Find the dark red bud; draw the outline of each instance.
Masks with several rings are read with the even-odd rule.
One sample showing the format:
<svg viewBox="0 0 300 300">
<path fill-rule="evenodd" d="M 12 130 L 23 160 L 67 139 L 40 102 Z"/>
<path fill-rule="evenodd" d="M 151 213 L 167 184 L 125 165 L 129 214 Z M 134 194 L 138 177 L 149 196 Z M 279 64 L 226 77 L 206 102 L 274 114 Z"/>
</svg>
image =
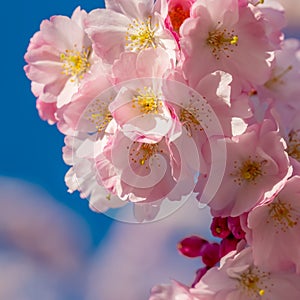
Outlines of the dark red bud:
<svg viewBox="0 0 300 300">
<path fill-rule="evenodd" d="M 200 237 L 198 236 L 189 236 L 191 237 L 187 237 L 180 242 L 178 243 L 177 247 L 180 253 L 188 257 L 192 258 L 201 256 L 201 252 L 203 245 L 207 244 L 208 242 Z"/>
<path fill-rule="evenodd" d="M 237 245 L 240 240 L 235 238 L 233 235 L 231 235 L 225 239 L 222 240 L 220 244 L 220 257 L 222 257 L 229 253 L 231 251 L 236 250 Z"/>
<path fill-rule="evenodd" d="M 209 267 L 212 267 L 219 262 L 220 258 L 219 251 L 220 253 L 219 247 L 220 249 L 220 245 L 217 243 L 206 243 L 202 248 L 202 260 L 205 265 Z"/>
<path fill-rule="evenodd" d="M 245 237 L 245 233 L 242 228 L 240 224 L 240 218 L 238 217 L 228 217 L 228 227 L 231 231 L 233 235 L 236 239 L 243 239 Z"/>
<path fill-rule="evenodd" d="M 230 234 L 230 230 L 228 227 L 227 222 L 227 218 L 218 217 L 214 217 L 211 224 L 210 228 L 213 236 L 221 238 L 225 238 Z"/>
</svg>

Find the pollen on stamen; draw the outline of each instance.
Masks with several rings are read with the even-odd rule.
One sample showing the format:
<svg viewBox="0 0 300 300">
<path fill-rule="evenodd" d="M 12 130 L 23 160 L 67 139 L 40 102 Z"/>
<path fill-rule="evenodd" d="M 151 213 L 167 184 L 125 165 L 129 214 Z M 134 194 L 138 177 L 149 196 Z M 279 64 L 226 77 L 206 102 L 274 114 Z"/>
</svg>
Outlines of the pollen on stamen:
<svg viewBox="0 0 300 300">
<path fill-rule="evenodd" d="M 262 271 L 256 267 L 249 267 L 248 269 L 241 274 L 240 275 L 238 281 L 239 281 L 239 285 L 245 294 L 252 299 L 259 299 L 263 296 L 264 296 L 266 292 L 269 288 L 265 283 L 266 280 L 269 279 L 270 273 L 269 273 Z"/>
<path fill-rule="evenodd" d="M 87 48 L 83 47 L 81 51 L 78 51 L 76 45 L 73 47 L 75 48 L 70 50 L 68 49 L 64 52 L 60 54 L 60 60 L 62 64 L 62 70 L 63 68 L 62 74 L 72 77 L 71 81 L 73 82 L 76 80 L 81 80 L 90 67 L 89 56 L 90 58 L 91 48 L 89 47 Z"/>
<path fill-rule="evenodd" d="M 184 108 L 183 107 L 180 111 L 179 115 L 179 119 L 182 124 L 186 129 L 188 134 L 188 136 L 192 137 L 192 132 L 198 130 L 202 131 L 203 129 L 200 123 L 200 122 L 194 114 L 188 110 Z"/>
<path fill-rule="evenodd" d="M 158 95 L 153 91 L 151 87 L 144 87 L 144 90 L 138 89 L 137 88 L 136 95 L 132 100 L 132 107 L 134 108 L 138 107 L 142 113 L 146 114 L 153 113 L 157 114 L 162 105 L 162 100 L 160 99 L 160 95 Z"/>
<path fill-rule="evenodd" d="M 128 25 L 128 26 L 125 38 L 126 40 L 126 45 L 127 49 L 134 52 L 138 52 L 148 48 L 157 48 L 158 43 L 157 38 L 155 34 L 158 27 L 158 24 L 152 25 L 152 19 L 150 15 L 145 21 L 142 21 L 134 19 L 132 23 Z"/>
<path fill-rule="evenodd" d="M 206 40 L 207 45 L 211 48 L 213 56 L 218 60 L 220 59 L 220 55 L 222 54 L 229 58 L 231 53 L 234 51 L 234 46 L 238 46 L 238 42 L 239 40 L 238 36 L 234 34 L 234 30 L 230 31 L 229 31 L 225 28 L 223 29 L 219 29 L 209 32 L 208 36 Z"/>
<path fill-rule="evenodd" d="M 209 125 L 212 121 L 212 116 L 211 118 L 212 112 L 210 106 L 207 101 L 199 98 L 196 98 L 194 94 L 191 94 L 189 99 L 179 103 L 181 108 L 178 113 L 178 117 L 182 125 L 187 131 L 188 136 L 191 138 L 196 131 L 203 131 L 209 127 Z"/>
<path fill-rule="evenodd" d="M 269 218 L 267 222 L 269 224 L 271 219 L 276 230 L 276 233 L 282 232 L 286 232 L 288 229 L 292 228 L 298 224 L 299 218 L 299 217 L 293 214 L 293 210 L 292 205 L 283 201 L 278 198 L 275 198 L 275 199 L 272 203 L 268 204 L 269 212 Z"/>
<path fill-rule="evenodd" d="M 260 161 L 256 155 L 255 159 L 254 160 L 250 155 L 249 158 L 245 160 L 242 162 L 234 161 L 234 171 L 229 174 L 234 177 L 234 182 L 235 182 L 239 185 L 240 185 L 244 182 L 252 183 L 253 185 L 257 184 L 257 179 L 264 175 L 265 175 L 265 171 L 263 170 L 263 166 L 268 162 L 265 160 Z"/>
<path fill-rule="evenodd" d="M 96 129 L 99 133 L 105 130 L 105 129 L 109 123 L 113 118 L 108 108 L 108 104 L 106 102 L 99 100 L 101 99 L 96 99 L 93 103 L 88 111 L 88 120 L 95 125 Z"/>
<path fill-rule="evenodd" d="M 159 149 L 159 144 L 157 143 L 152 144 L 146 143 L 144 143 L 134 142 L 131 148 L 129 155 L 132 163 L 137 164 L 137 163 L 141 166 L 146 165 L 145 167 L 146 169 L 150 168 L 145 163 L 151 159 L 149 158 L 155 158 L 158 153 L 163 153 L 163 150 Z"/>
</svg>

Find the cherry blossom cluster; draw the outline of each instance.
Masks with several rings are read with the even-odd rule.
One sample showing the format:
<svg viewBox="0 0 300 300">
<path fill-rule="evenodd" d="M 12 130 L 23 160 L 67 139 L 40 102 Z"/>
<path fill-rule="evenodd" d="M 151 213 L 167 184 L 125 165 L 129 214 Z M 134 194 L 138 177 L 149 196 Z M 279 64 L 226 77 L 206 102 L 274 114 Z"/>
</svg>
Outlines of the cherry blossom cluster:
<svg viewBox="0 0 300 300">
<path fill-rule="evenodd" d="M 91 209 L 102 213 L 131 204 L 138 222 L 161 219 L 180 207 L 185 200 L 193 198 L 201 205 L 208 205 L 212 216 L 211 233 L 218 241 L 210 242 L 197 236 L 190 236 L 180 242 L 178 248 L 185 256 L 202 257 L 203 267 L 198 270 L 195 281 L 189 287 L 178 282 L 154 287 L 149 300 L 264 299 L 300 299 L 300 117 L 300 41 L 293 39 L 286 39 L 282 31 L 286 23 L 283 9 L 276 0 L 106 0 L 106 7 L 87 12 L 78 7 L 70 18 L 65 16 L 54 16 L 42 22 L 40 29 L 32 38 L 25 56 L 27 77 L 32 81 L 32 92 L 36 96 L 39 115 L 50 124 L 56 124 L 59 131 L 66 136 L 62 159 L 71 167 L 64 178 L 70 192 L 79 191 L 82 198 L 88 198 Z"/>
</svg>

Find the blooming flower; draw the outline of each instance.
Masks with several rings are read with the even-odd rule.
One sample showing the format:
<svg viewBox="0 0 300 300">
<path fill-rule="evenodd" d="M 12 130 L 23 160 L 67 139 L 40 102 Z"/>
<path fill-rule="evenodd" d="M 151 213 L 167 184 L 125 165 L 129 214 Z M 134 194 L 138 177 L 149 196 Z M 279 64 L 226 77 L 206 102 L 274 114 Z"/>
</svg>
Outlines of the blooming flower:
<svg viewBox="0 0 300 300">
<path fill-rule="evenodd" d="M 253 246 L 253 255 L 255 264 L 263 266 L 271 270 L 280 271 L 292 269 L 296 269 L 298 274 L 300 271 L 300 251 L 299 247 L 300 217 L 300 191 L 299 187 L 300 180 L 300 176 L 292 176 L 287 182 L 281 191 L 269 202 L 263 205 L 258 206 L 249 213 L 246 232 L 247 232 L 247 241 Z"/>
<path fill-rule="evenodd" d="M 268 33 L 266 29 L 266 21 L 262 18 L 257 18 L 255 13 L 250 6 L 245 6 L 239 7 L 237 0 L 215 1 L 199 0 L 194 3 L 191 9 L 191 17 L 185 21 L 182 27 L 182 36 L 181 45 L 184 55 L 183 71 L 186 75 L 193 78 L 192 85 L 207 74 L 211 73 L 217 70 L 221 70 L 229 73 L 233 76 L 233 80 L 238 82 L 244 87 L 247 81 L 253 84 L 263 84 L 269 76 L 270 72 L 270 61 L 272 58 L 269 52 L 275 48 L 268 40 Z"/>
<path fill-rule="evenodd" d="M 122 188 L 117 192 L 120 198 L 129 200 L 136 203 L 152 203 L 154 204 L 163 199 L 180 200 L 182 196 L 189 195 L 192 191 L 195 183 L 194 179 L 198 172 L 198 168 L 199 164 L 195 161 L 194 154 L 196 150 L 192 140 L 188 139 L 184 139 L 183 141 L 179 138 L 171 143 L 164 139 L 156 143 L 149 143 L 133 141 L 122 133 L 121 131 L 117 130 L 106 145 L 102 153 L 96 157 L 96 161 L 98 173 L 102 181 L 107 188 L 114 187 L 118 183 Z M 185 155 L 185 151 L 191 151 L 190 154 Z M 111 176 L 116 173 L 120 177 Z M 183 145 L 188 146 L 188 150 Z"/>
<path fill-rule="evenodd" d="M 172 35 L 165 27 L 164 22 L 167 12 L 164 8 L 163 1 L 156 1 L 154 5 L 152 1 L 144 0 L 131 0 L 127 1 L 121 0 L 115 0 L 111 1 L 106 1 L 106 9 L 97 9 L 92 11 L 89 15 L 86 24 L 87 28 L 86 30 L 93 42 L 96 54 L 106 61 L 110 63 L 119 58 L 120 54 L 125 51 L 130 52 L 139 52 L 149 48 L 156 48 L 161 47 L 167 51 L 171 60 L 175 60 L 176 42 Z"/>
<path fill-rule="evenodd" d="M 149 300 L 194 300 L 199 299 L 195 297 L 189 292 L 189 288 L 186 286 L 177 282 L 173 281 L 171 285 L 159 285 L 152 288 L 151 293 Z"/>
<path fill-rule="evenodd" d="M 163 49 L 147 49 L 140 53 L 125 53 L 121 54 L 120 59 L 115 62 L 113 66 L 113 75 L 117 84 L 115 88 L 119 93 L 114 99 L 109 108 L 113 117 L 120 126 L 125 134 L 133 140 L 148 142 L 157 142 L 164 137 L 168 137 L 172 139 L 176 138 L 181 132 L 180 128 L 173 117 L 166 103 L 165 96 L 162 90 L 164 83 L 162 79 L 165 72 L 172 67 L 167 54 Z M 150 60 L 153 64 L 148 64 Z"/>
<path fill-rule="evenodd" d="M 68 188 L 68 192 L 72 193 L 77 190 L 80 192 L 80 197 L 84 199 L 88 199 L 90 208 L 94 211 L 101 212 L 105 212 L 111 208 L 118 208 L 124 206 L 126 203 L 111 193 L 100 184 L 98 183 L 97 174 L 95 170 L 94 151 L 93 152 L 95 146 L 100 152 L 103 147 L 103 140 L 96 141 L 98 142 L 93 141 L 95 137 L 88 137 L 83 135 L 81 136 L 73 137 L 67 136 L 65 139 L 65 146 L 63 149 L 63 157 L 65 162 L 71 166 L 65 176 L 65 181 Z"/>
<path fill-rule="evenodd" d="M 227 151 L 227 157 L 225 173 L 221 184 L 216 194 L 209 204 L 212 210 L 212 214 L 216 216 L 238 216 L 248 211 L 260 202 L 272 196 L 282 185 L 291 172 L 287 155 L 284 150 L 284 145 L 283 140 L 274 126 L 273 122 L 269 120 L 265 120 L 260 126 L 256 124 L 249 127 L 244 134 L 229 139 L 217 140 L 215 147 L 220 143 L 226 143 Z"/>
<path fill-rule="evenodd" d="M 207 300 L 214 299 L 230 300 L 234 299 L 239 300 L 268 299 L 277 300 L 281 300 L 287 297 L 292 300 L 297 300 L 300 296 L 299 281 L 300 277 L 292 273 L 270 272 L 262 267 L 254 265 L 252 255 L 252 249 L 249 247 L 238 253 L 234 251 L 230 253 L 221 260 L 220 267 L 214 267 L 207 271 L 195 288 L 190 290 L 190 293 L 199 299 Z"/>
<path fill-rule="evenodd" d="M 300 50 L 300 41 L 293 39 L 286 39 L 282 44 L 282 49 L 275 51 L 275 60 L 272 66 L 272 72 L 268 80 L 260 87 L 258 87 L 258 96 L 263 99 L 268 97 L 274 101 L 273 105 L 280 113 L 278 117 L 281 124 L 287 128 L 290 124 L 290 119 L 295 111 L 299 110 L 299 101 L 297 101 L 300 90 L 299 86 L 300 74 L 299 67 L 300 69 L 300 60 L 299 56 Z"/>
<path fill-rule="evenodd" d="M 56 103 L 57 109 L 71 101 L 72 97 L 77 91 L 81 81 L 89 70 L 96 58 L 93 53 L 91 42 L 85 32 L 84 23 L 87 13 L 78 7 L 74 12 L 71 18 L 63 16 L 53 16 L 50 20 L 46 20 L 42 22 L 40 30 L 32 38 L 25 55 L 25 59 L 28 64 L 24 69 L 29 79 L 33 81 L 33 91 L 39 98 L 39 100 L 47 103 Z M 37 85 L 40 93 L 36 93 Z M 45 107 L 40 106 L 40 110 Z M 48 113 L 42 113 L 44 116 Z"/>
</svg>

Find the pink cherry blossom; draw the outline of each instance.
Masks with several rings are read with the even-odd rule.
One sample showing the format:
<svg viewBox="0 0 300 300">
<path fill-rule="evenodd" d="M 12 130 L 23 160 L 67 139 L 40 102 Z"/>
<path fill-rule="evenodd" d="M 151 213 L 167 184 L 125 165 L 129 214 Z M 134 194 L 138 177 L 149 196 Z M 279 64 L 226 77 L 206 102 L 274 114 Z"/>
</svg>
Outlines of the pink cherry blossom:
<svg viewBox="0 0 300 300">
<path fill-rule="evenodd" d="M 286 179 L 291 173 L 288 157 L 284 149 L 285 145 L 274 123 L 270 120 L 266 120 L 260 125 L 256 124 L 249 127 L 245 133 L 239 136 L 234 137 L 231 139 L 220 139 L 216 141 L 214 146 L 217 147 L 221 143 L 226 143 L 227 153 L 226 167 L 222 182 L 214 197 L 209 203 L 213 216 L 237 216 L 251 209 L 260 202 L 265 200 L 272 196 L 284 183 Z"/>
<path fill-rule="evenodd" d="M 221 261 L 220 267 L 214 267 L 207 271 L 195 288 L 190 289 L 190 293 L 201 300 L 247 300 L 260 299 L 265 300 L 269 299 L 276 300 L 288 299 L 295 300 L 299 299 L 300 295 L 299 281 L 300 277 L 293 273 L 271 272 L 260 266 L 256 266 L 253 262 L 252 253 L 252 248 L 248 247 L 240 252 L 231 252 L 225 257 Z"/>
<path fill-rule="evenodd" d="M 273 45 L 268 38 L 269 26 L 271 25 L 261 17 L 257 16 L 257 7 L 254 12 L 251 6 L 239 6 L 237 0 L 218 1 L 198 0 L 193 5 L 191 11 L 191 17 L 185 21 L 182 27 L 182 34 L 181 47 L 185 57 L 183 67 L 185 75 L 191 77 L 191 84 L 193 85 L 206 75 L 217 70 L 221 70 L 230 73 L 233 77 L 233 81 L 237 81 L 242 87 L 247 85 L 247 82 L 253 84 L 263 84 L 269 76 L 270 72 L 270 62 L 273 58 L 270 51 L 275 49 Z"/>
<path fill-rule="evenodd" d="M 77 93 L 73 96 L 72 101 L 57 111 L 58 125 L 58 129 L 63 133 L 69 135 L 73 135 L 76 130 L 87 133 L 96 131 L 100 134 L 103 132 L 111 119 L 111 115 L 109 111 L 108 107 L 112 100 L 116 96 L 116 92 L 111 88 L 113 83 L 109 68 L 101 62 L 96 62 L 91 68 L 91 73 L 87 74 L 85 78 L 82 81 Z"/>
<path fill-rule="evenodd" d="M 269 92 L 269 96 L 277 102 L 294 107 L 294 108 L 299 109 L 299 104 L 297 100 L 296 100 L 300 92 L 299 82 L 300 78 L 300 54 L 300 42 L 295 39 L 286 39 L 282 44 L 282 49 L 275 51 L 275 61 L 273 65 L 272 72 L 270 77 L 264 85 L 264 88 L 268 90 L 264 92 Z"/>
<path fill-rule="evenodd" d="M 86 22 L 87 32 L 93 42 L 93 46 L 96 54 L 106 61 L 110 63 L 119 58 L 120 54 L 125 51 L 128 52 L 139 52 L 149 48 L 164 48 L 169 54 L 169 59 L 175 60 L 177 47 L 176 42 L 171 33 L 167 29 L 164 24 L 164 20 L 167 14 L 167 8 L 164 0 L 155 2 L 146 0 L 114 0 L 112 1 L 106 1 L 106 9 L 97 9 L 90 12 Z"/>
<path fill-rule="evenodd" d="M 57 121 L 56 113 L 57 109 L 56 103 L 50 103 L 44 102 L 39 99 L 37 99 L 36 103 L 36 107 L 38 111 L 39 115 L 42 120 L 49 121 L 47 122 L 51 125 L 56 123 Z"/>
<path fill-rule="evenodd" d="M 300 176 L 292 176 L 287 182 L 281 191 L 269 202 L 263 205 L 258 206 L 251 211 L 248 217 L 247 240 L 253 248 L 253 255 L 255 264 L 263 266 L 271 270 L 278 271 L 293 269 L 300 273 L 300 250 L 299 246 L 300 226 Z"/>
<path fill-rule="evenodd" d="M 138 53 L 132 52 L 125 52 L 120 55 L 119 59 L 116 60 L 112 66 L 112 74 L 115 80 L 115 84 L 125 81 L 140 78 L 146 77 L 163 78 L 166 72 L 173 68 L 173 64 L 168 58 L 168 54 L 164 49 L 160 48 L 154 49 L 150 48 Z"/>
<path fill-rule="evenodd" d="M 164 139 L 156 143 L 147 143 L 134 141 L 129 138 L 118 130 L 114 134 L 104 148 L 104 150 L 96 159 L 97 169 L 101 180 L 108 189 L 114 188 L 118 184 L 122 188 L 117 191 L 119 197 L 123 199 L 127 199 L 135 203 L 152 203 L 154 204 L 163 199 L 176 200 L 180 200 L 182 196 L 190 194 L 193 190 L 199 166 L 195 158 L 196 148 L 191 139 L 181 136 L 171 143 Z M 112 174 L 119 174 L 117 177 Z"/>
<path fill-rule="evenodd" d="M 172 116 L 168 107 L 165 103 L 164 95 L 162 90 L 163 80 L 160 79 L 171 66 L 166 52 L 162 49 L 147 49 L 140 53 L 122 53 L 119 60 L 116 61 L 113 66 L 113 75 L 117 84 L 115 88 L 118 92 L 118 94 L 110 105 L 110 110 L 113 117 L 120 126 L 125 134 L 133 140 L 137 140 L 143 142 L 157 142 L 162 138 L 171 134 L 173 139 L 181 133 L 180 127 Z M 152 60 L 152 64 L 148 63 Z"/>
<path fill-rule="evenodd" d="M 83 135 L 75 137 L 66 136 L 65 141 L 65 146 L 63 149 L 63 156 L 65 163 L 71 166 L 65 177 L 65 181 L 68 188 L 68 192 L 72 193 L 77 190 L 80 192 L 80 197 L 89 200 L 89 205 L 92 210 L 99 212 L 105 212 L 111 208 L 116 208 L 124 206 L 126 203 L 113 194 L 98 183 L 97 175 L 94 157 L 94 148 L 98 149 L 98 151 L 101 151 L 103 147 L 104 141 L 101 140 L 95 141 L 95 137 L 88 137 Z"/>
<path fill-rule="evenodd" d="M 175 80 L 181 82 L 189 87 L 190 90 L 199 93 L 210 108 L 209 116 L 215 115 L 222 129 L 222 134 L 229 137 L 243 133 L 246 129 L 247 125 L 244 120 L 250 118 L 252 114 L 250 109 L 248 96 L 240 93 L 236 99 L 232 99 L 232 87 L 231 89 L 232 77 L 230 74 L 220 71 L 214 72 L 205 76 L 198 81 L 194 81 L 191 74 L 183 75 L 181 68 L 177 67 L 176 69 L 170 71 L 167 77 L 170 80 Z M 172 97 L 175 99 L 186 99 L 183 96 Z M 212 126 L 206 121 L 204 125 L 206 127 Z M 188 106 L 188 103 L 184 104 Z M 220 131 L 218 135 L 221 135 Z"/>
<path fill-rule="evenodd" d="M 74 12 L 71 18 L 64 16 L 54 16 L 49 20 L 44 20 L 41 24 L 40 31 L 35 34 L 32 38 L 25 55 L 25 59 L 28 64 L 24 68 L 27 76 L 33 83 L 40 85 L 39 89 L 40 93 L 38 94 L 39 100 L 48 103 L 56 103 L 57 107 L 59 108 L 71 101 L 73 94 L 77 92 L 79 84 L 89 70 L 95 59 L 92 49 L 91 42 L 84 30 L 84 21 L 87 16 L 86 12 L 78 7 Z"/>
<path fill-rule="evenodd" d="M 151 293 L 149 300 L 195 300 L 199 298 L 193 296 L 189 291 L 189 287 L 175 281 L 173 281 L 171 285 L 158 285 L 152 288 Z"/>
</svg>

